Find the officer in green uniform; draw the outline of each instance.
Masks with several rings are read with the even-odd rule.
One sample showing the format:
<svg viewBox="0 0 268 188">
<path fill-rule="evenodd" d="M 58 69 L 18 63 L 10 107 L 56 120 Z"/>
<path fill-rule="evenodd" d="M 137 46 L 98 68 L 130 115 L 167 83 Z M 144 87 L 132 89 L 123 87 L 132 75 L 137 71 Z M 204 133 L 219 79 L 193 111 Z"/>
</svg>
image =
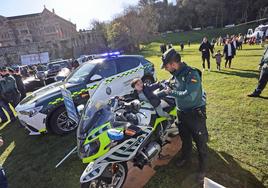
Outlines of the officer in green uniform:
<svg viewBox="0 0 268 188">
<path fill-rule="evenodd" d="M 191 160 L 192 144 L 192 139 L 196 144 L 199 160 L 199 169 L 197 179 L 199 183 L 203 183 L 204 178 L 207 164 L 207 149 L 208 133 L 206 125 L 206 96 L 203 90 L 201 82 L 201 71 L 197 69 L 193 68 L 189 66 L 185 63 L 181 61 L 180 53 L 179 55 L 174 49 L 170 49 L 163 54 L 162 59 L 163 63 L 161 68 L 166 70 L 170 72 L 173 76 L 172 81 L 174 82 L 172 88 L 165 90 L 166 94 L 174 97 L 176 102 L 178 118 L 178 126 L 182 143 L 182 154 L 179 160 L 177 161 L 176 166 L 181 167 L 190 164 Z"/>
</svg>

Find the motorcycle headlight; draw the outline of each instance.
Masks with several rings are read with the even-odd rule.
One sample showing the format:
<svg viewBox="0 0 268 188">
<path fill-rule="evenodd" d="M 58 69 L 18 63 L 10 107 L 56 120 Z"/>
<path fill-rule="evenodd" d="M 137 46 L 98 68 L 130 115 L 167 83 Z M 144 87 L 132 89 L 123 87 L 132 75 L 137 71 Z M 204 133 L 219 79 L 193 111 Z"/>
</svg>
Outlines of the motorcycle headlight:
<svg viewBox="0 0 268 188">
<path fill-rule="evenodd" d="M 21 113 L 23 115 L 29 115 L 27 116 L 32 117 L 38 113 L 43 107 L 44 106 L 40 106 L 33 108 L 20 111 L 18 112 Z"/>
<path fill-rule="evenodd" d="M 81 146 L 80 152 L 81 158 L 83 158 L 91 156 L 95 154 L 99 151 L 100 145 L 100 143 L 99 138 L 96 139 L 86 144 Z"/>
</svg>

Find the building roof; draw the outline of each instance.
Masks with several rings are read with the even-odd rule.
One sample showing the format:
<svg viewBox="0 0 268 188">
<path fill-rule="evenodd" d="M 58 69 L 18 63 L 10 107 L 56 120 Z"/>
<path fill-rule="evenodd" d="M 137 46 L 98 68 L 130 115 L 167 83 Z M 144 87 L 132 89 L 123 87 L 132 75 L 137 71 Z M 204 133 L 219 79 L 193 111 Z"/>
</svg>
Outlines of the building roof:
<svg viewBox="0 0 268 188">
<path fill-rule="evenodd" d="M 25 18 L 38 16 L 42 13 L 35 13 L 33 14 L 29 14 L 16 16 L 6 17 L 8 20 L 11 20 Z"/>
<path fill-rule="evenodd" d="M 75 26 L 76 26 L 76 25 L 72 23 L 73 22 L 67 20 L 62 17 L 61 17 L 54 13 L 54 9 L 53 12 L 50 11 L 46 8 L 45 7 L 41 13 L 37 13 L 29 14 L 14 16 L 8 17 L 5 17 L 9 20 L 13 20 L 18 19 L 29 18 L 33 17 L 40 16 L 45 12 L 48 12 L 61 19 L 62 20 L 63 20 Z"/>
</svg>

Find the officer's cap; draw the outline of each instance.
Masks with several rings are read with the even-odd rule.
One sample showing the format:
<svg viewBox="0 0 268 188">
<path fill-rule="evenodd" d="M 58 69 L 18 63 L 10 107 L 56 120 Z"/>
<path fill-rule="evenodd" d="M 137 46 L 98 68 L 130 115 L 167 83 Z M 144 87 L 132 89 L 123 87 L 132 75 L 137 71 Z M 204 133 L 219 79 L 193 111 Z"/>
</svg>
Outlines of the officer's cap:
<svg viewBox="0 0 268 188">
<path fill-rule="evenodd" d="M 168 65 L 166 64 L 173 62 L 171 61 L 179 62 L 181 61 L 181 57 L 179 53 L 175 51 L 176 50 L 172 48 L 168 50 L 162 55 L 162 62 L 161 69 L 163 69 L 165 65 Z"/>
</svg>

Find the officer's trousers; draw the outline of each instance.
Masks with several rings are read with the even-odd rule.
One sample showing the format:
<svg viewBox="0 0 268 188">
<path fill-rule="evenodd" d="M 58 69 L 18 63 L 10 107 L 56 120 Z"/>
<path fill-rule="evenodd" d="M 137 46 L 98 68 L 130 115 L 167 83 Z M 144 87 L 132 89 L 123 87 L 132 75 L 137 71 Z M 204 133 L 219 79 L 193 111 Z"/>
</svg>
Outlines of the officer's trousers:
<svg viewBox="0 0 268 188">
<path fill-rule="evenodd" d="M 2 122 L 6 122 L 12 120 L 14 120 L 16 116 L 16 114 L 14 108 L 10 105 L 12 104 L 8 104 L 4 101 L 0 99 L 0 117 L 2 121 Z"/>
<path fill-rule="evenodd" d="M 200 172 L 204 172 L 206 171 L 207 161 L 207 155 L 208 149 L 207 145 L 208 137 L 208 133 L 206 125 L 206 110 L 205 106 L 196 109 L 189 112 L 184 112 L 178 111 L 178 119 L 179 121 L 178 126 L 180 135 L 182 142 L 182 152 L 181 159 L 184 160 L 191 160 L 192 146 L 192 141 L 193 139 L 195 143 L 197 148 L 199 161 L 199 170 Z"/>
<path fill-rule="evenodd" d="M 267 70 L 263 69 L 262 68 L 260 75 L 257 88 L 256 87 L 255 91 L 257 94 L 261 94 L 261 93 L 265 87 L 268 81 L 268 68 L 265 69 Z"/>
<path fill-rule="evenodd" d="M 7 180 L 6 175 L 4 170 L 0 165 L 0 188 L 8 188 Z"/>
</svg>

